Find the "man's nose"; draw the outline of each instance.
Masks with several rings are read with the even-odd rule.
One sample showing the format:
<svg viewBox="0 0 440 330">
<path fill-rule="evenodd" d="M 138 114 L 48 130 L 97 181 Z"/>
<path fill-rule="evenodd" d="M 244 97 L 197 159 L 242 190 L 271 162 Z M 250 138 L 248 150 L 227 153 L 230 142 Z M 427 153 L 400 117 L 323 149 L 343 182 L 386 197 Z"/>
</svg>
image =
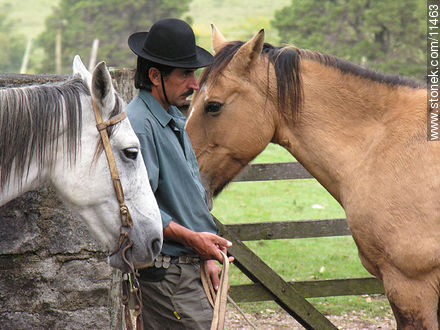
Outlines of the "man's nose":
<svg viewBox="0 0 440 330">
<path fill-rule="evenodd" d="M 196 74 L 192 74 L 189 86 L 189 88 L 192 88 L 194 90 L 198 90 L 200 86 L 199 85 L 197 81 L 197 79 L 195 75 Z"/>
</svg>

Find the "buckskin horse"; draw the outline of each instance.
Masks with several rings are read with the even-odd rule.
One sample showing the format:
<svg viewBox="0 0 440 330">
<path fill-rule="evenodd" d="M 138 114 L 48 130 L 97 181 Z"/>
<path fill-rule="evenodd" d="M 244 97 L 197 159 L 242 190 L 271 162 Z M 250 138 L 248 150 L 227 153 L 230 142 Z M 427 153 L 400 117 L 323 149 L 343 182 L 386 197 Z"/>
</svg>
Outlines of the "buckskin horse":
<svg viewBox="0 0 440 330">
<path fill-rule="evenodd" d="M 440 193 L 440 143 L 427 141 L 427 87 L 410 79 L 379 73 L 323 53 L 300 49 L 290 46 L 277 48 L 264 42 L 263 29 L 247 42 L 228 42 L 213 25 L 212 43 L 215 53 L 215 63 L 202 73 L 199 91 L 194 95 L 186 127 L 196 153 L 202 179 L 208 192 L 215 196 L 247 164 L 271 142 L 279 144 L 289 151 L 332 195 L 342 205 L 362 263 L 371 274 L 382 280 L 399 329 L 414 328 L 438 329 L 438 311 L 440 268 L 440 205 L 437 200 Z"/>
<path fill-rule="evenodd" d="M 101 242 L 110 254 L 110 265 L 127 271 L 127 264 L 123 260 L 121 248 L 127 247 L 118 245 L 121 223 L 120 206 L 116 198 L 108 164 L 103 151 L 103 144 L 98 143 L 100 134 L 96 126 L 92 101 L 93 100 L 103 119 L 116 118 L 122 112 L 123 100 L 115 93 L 108 70 L 103 62 L 96 66 L 92 76 L 87 70 L 77 55 L 73 61 L 74 76 L 62 83 L 15 88 L 0 88 L 0 206 L 29 190 L 50 183 L 67 205 L 85 221 L 96 239 Z M 142 267 L 150 264 L 160 251 L 162 242 L 162 228 L 160 215 L 155 198 L 148 184 L 147 172 L 139 150 L 140 146 L 127 118 L 107 128 L 110 137 L 110 141 L 125 196 L 125 204 L 128 208 L 133 222 L 130 235 L 133 244 L 127 254 L 131 266 Z"/>
</svg>

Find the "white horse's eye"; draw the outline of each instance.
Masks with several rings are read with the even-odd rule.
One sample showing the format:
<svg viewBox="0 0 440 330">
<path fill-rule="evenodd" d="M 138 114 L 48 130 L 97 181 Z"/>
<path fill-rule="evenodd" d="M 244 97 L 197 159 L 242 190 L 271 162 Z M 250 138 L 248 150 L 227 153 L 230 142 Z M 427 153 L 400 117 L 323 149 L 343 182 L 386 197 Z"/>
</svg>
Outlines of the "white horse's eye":
<svg viewBox="0 0 440 330">
<path fill-rule="evenodd" d="M 124 155 L 128 158 L 134 160 L 136 159 L 139 151 L 138 148 L 132 147 L 131 148 L 127 148 L 123 150 Z"/>
</svg>

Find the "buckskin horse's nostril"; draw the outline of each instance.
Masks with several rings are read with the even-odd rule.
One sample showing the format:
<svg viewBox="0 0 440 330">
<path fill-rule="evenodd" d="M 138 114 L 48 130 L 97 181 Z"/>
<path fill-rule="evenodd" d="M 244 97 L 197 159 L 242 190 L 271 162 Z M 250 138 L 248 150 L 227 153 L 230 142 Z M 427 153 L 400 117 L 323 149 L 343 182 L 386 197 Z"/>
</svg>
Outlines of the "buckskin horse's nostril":
<svg viewBox="0 0 440 330">
<path fill-rule="evenodd" d="M 161 250 L 162 247 L 161 240 L 157 238 L 153 240 L 151 245 L 152 253 L 155 256 L 159 254 Z"/>
</svg>

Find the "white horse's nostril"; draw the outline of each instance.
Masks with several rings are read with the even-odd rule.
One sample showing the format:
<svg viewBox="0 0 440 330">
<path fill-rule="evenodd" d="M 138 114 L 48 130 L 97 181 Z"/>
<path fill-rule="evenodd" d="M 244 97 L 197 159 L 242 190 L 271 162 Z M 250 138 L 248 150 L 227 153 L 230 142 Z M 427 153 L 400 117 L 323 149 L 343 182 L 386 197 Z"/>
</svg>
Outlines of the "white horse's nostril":
<svg viewBox="0 0 440 330">
<path fill-rule="evenodd" d="M 160 253 L 162 247 L 161 240 L 162 239 L 157 238 L 153 240 L 151 245 L 152 253 L 153 257 L 154 257 Z"/>
</svg>

